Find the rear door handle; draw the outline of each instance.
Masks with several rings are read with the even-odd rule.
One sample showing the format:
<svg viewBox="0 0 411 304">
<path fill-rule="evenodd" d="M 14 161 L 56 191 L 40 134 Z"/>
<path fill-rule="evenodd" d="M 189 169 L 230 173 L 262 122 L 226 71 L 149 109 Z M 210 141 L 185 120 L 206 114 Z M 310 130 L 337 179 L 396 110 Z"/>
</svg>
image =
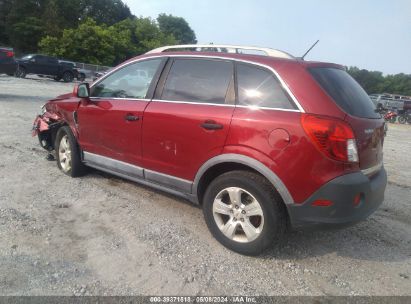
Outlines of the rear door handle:
<svg viewBox="0 0 411 304">
<path fill-rule="evenodd" d="M 223 129 L 223 125 L 221 124 L 215 123 L 217 122 L 210 120 L 208 120 L 201 124 L 201 127 L 207 130 L 216 130 Z"/>
<path fill-rule="evenodd" d="M 127 114 L 125 117 L 125 120 L 128 121 L 137 121 L 139 120 L 139 116 L 136 116 L 131 114 Z"/>
</svg>

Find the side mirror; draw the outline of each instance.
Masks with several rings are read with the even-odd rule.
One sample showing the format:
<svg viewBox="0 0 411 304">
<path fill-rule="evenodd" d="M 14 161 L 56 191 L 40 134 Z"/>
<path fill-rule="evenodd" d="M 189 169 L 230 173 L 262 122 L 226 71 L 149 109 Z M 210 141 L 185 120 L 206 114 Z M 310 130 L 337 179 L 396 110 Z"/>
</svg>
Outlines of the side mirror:
<svg viewBox="0 0 411 304">
<path fill-rule="evenodd" d="M 90 91 L 89 84 L 87 83 L 82 83 L 75 86 L 73 91 L 73 95 L 80 98 L 89 98 L 90 96 Z"/>
</svg>

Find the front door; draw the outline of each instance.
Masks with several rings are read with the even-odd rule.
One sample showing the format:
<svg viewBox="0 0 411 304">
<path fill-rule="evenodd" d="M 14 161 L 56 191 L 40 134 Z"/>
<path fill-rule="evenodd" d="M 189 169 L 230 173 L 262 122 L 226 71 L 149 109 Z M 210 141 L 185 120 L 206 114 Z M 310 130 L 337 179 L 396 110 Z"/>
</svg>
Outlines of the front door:
<svg viewBox="0 0 411 304">
<path fill-rule="evenodd" d="M 146 169 L 146 178 L 155 182 L 166 184 L 170 180 L 170 176 L 192 181 L 197 171 L 203 163 L 214 156 L 219 155 L 223 149 L 229 129 L 234 106 L 233 63 L 225 60 L 190 58 L 180 58 L 170 59 L 160 80 L 154 99 L 147 107 L 144 114 L 143 131 L 143 162 Z M 172 180 L 168 186 L 173 186 Z"/>
<path fill-rule="evenodd" d="M 90 100 L 81 104 L 77 113 L 78 118 L 79 142 L 84 152 L 95 154 L 111 159 L 129 163 L 141 167 L 141 129 L 144 110 L 149 102 L 149 95 L 158 77 L 160 66 L 162 66 L 163 59 L 158 58 L 129 64 L 110 74 L 92 87 Z"/>
</svg>

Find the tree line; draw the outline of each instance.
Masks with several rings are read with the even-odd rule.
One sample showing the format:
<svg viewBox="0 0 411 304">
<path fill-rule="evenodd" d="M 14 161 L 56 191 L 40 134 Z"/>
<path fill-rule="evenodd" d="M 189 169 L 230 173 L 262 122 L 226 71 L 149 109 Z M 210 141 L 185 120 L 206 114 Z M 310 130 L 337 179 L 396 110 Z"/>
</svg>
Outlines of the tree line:
<svg viewBox="0 0 411 304">
<path fill-rule="evenodd" d="M 113 66 L 129 58 L 146 52 L 151 49 L 164 45 L 196 43 L 196 35 L 184 18 L 164 14 L 160 14 L 156 20 L 143 17 L 137 17 L 131 13 L 129 7 L 120 0 L 0 0 L 0 45 L 12 46 L 19 54 L 34 53 L 40 52 L 44 54 L 76 61 Z"/>
<path fill-rule="evenodd" d="M 350 75 L 363 87 L 368 94 L 374 94 L 387 93 L 411 96 L 411 75 L 402 73 L 393 75 L 388 75 L 384 76 L 382 72 L 376 71 L 370 71 L 356 67 L 349 67 L 347 70 Z"/>
</svg>

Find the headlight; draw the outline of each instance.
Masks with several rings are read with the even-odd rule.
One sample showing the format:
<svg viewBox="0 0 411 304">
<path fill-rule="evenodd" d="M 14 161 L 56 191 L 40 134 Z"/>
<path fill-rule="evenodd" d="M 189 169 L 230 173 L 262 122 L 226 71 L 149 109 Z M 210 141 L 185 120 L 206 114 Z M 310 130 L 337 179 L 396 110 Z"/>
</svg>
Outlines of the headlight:
<svg viewBox="0 0 411 304">
<path fill-rule="evenodd" d="M 46 104 L 44 104 L 39 108 L 41 108 L 39 114 L 39 115 L 43 115 L 46 111 Z"/>
</svg>

